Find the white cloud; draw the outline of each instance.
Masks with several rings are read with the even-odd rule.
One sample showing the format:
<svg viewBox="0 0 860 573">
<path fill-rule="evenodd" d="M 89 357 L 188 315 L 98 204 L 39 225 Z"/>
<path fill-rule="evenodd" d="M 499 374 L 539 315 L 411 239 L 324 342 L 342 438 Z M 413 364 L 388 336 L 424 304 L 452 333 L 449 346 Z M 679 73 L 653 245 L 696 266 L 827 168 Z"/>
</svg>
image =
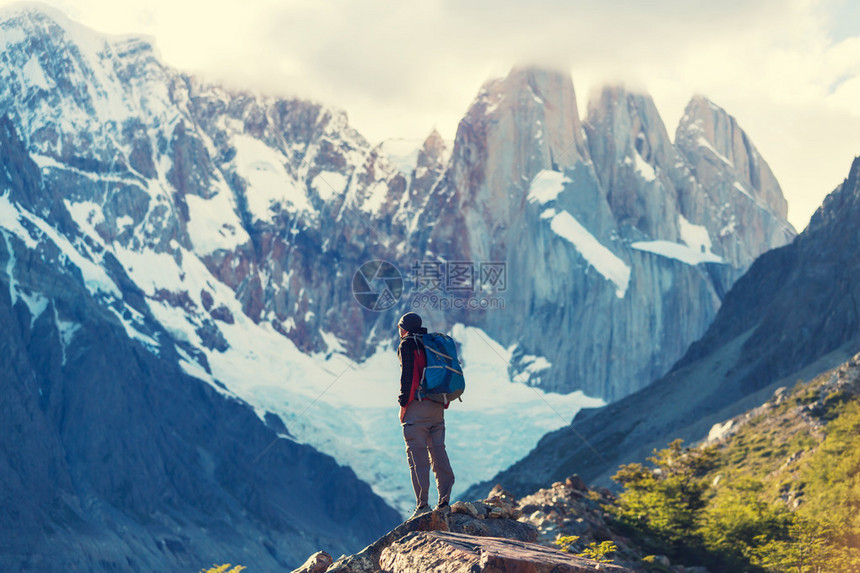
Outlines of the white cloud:
<svg viewBox="0 0 860 573">
<path fill-rule="evenodd" d="M 177 67 L 241 87 L 323 101 L 347 110 L 353 125 L 373 141 L 389 137 L 422 138 L 436 126 L 445 138 L 451 138 L 462 115 L 484 81 L 522 63 L 538 63 L 571 69 L 581 109 L 585 109 L 589 90 L 607 81 L 621 81 L 651 92 L 671 134 L 690 96 L 701 92 L 736 116 L 772 167 L 788 198 L 791 221 L 802 228 L 821 199 L 846 175 L 853 155 L 860 155 L 860 12 L 852 0 L 671 0 L 644 3 L 633 0 L 539 0 L 527 3 L 510 0 L 430 0 L 423 2 L 284 0 L 228 0 L 215 3 L 198 0 L 51 0 L 52 4 L 89 26 L 111 33 L 141 32 L 154 36 L 166 61 Z"/>
</svg>

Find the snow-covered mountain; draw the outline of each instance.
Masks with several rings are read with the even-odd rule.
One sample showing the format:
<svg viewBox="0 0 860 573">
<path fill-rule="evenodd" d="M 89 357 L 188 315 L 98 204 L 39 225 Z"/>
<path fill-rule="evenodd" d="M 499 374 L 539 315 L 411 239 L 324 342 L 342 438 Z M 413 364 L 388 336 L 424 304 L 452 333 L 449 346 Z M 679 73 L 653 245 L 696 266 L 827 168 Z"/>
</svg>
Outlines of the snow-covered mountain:
<svg viewBox="0 0 860 573">
<path fill-rule="evenodd" d="M 459 322 L 483 328 L 508 346 L 518 345 L 512 376 L 525 375 L 517 356 L 544 355 L 552 366 L 540 376 L 527 376 L 532 384 L 563 391 L 580 389 L 608 400 L 623 396 L 664 373 L 709 324 L 726 289 L 760 253 L 786 242 L 795 233 L 785 221 L 786 205 L 772 173 L 732 117 L 702 97 L 692 99 L 672 144 L 650 97 L 607 87 L 580 121 L 569 75 L 524 68 L 486 85 L 462 121 L 452 150 L 434 131 L 413 158 L 390 142 L 373 147 L 348 125 L 345 113 L 314 103 L 229 92 L 164 67 L 150 43 L 138 38 L 105 38 L 53 14 L 17 10 L 5 17 L 2 109 L 12 117 L 49 182 L 60 189 L 73 214 L 128 267 L 142 252 L 175 259 L 179 269 L 183 252 L 191 253 L 254 323 L 270 325 L 306 352 L 329 352 L 341 346 L 352 358 L 365 359 L 390 340 L 389 327 L 398 311 L 420 304 L 442 329 Z M 433 264 L 450 276 L 459 261 L 471 279 L 427 302 L 408 289 L 388 313 L 366 313 L 346 286 L 362 263 L 377 259 L 391 261 L 413 287 Z M 153 284 L 149 271 L 135 280 L 166 307 L 183 309 L 195 332 L 188 344 L 226 350 L 216 316 L 230 306 L 202 285 Z M 498 261 L 506 264 L 505 292 L 488 291 L 480 273 Z M 479 306 L 492 303 L 506 310 L 489 312 Z M 454 309 L 456 302 L 478 308 Z"/>
<path fill-rule="evenodd" d="M 760 253 L 790 241 L 795 231 L 786 221 L 786 204 L 771 171 L 735 120 L 721 108 L 699 96 L 690 101 L 672 144 L 651 97 L 608 86 L 589 105 L 586 121 L 579 119 L 572 81 L 565 74 L 533 69 L 516 69 L 506 78 L 488 82 L 460 124 L 451 161 L 443 179 L 433 188 L 416 227 L 418 250 L 453 260 L 505 261 L 509 270 L 504 312 L 464 312 L 462 320 L 479 324 L 506 345 L 517 344 L 512 370 L 539 387 L 564 391 L 576 388 L 612 401 L 640 388 L 667 371 L 689 345 L 704 332 L 719 307 L 723 294 Z M 538 373 L 525 372 L 519 356 L 544 356 L 552 366 Z"/>
<path fill-rule="evenodd" d="M 93 263 L 86 236 L 76 225 L 62 201 L 45 182 L 7 117 L 0 122 L 0 303 L 0 506 L 0 568 L 4 571 L 116 571 L 197 570 L 202 564 L 238 560 L 257 570 L 289 569 L 321 546 L 345 553 L 358 549 L 397 523 L 400 516 L 351 471 L 331 458 L 290 437 L 281 421 L 271 415 L 260 417 L 248 405 L 187 374 L 179 367 L 182 353 L 115 258 L 105 253 L 105 268 Z M 146 326 L 147 336 L 131 328 L 132 323 Z"/>
<path fill-rule="evenodd" d="M 572 79 L 564 73 L 528 68 L 487 83 L 467 111 L 452 146 L 433 131 L 415 153 L 391 142 L 372 145 L 350 127 L 345 113 L 317 103 L 230 91 L 165 66 L 149 39 L 99 35 L 48 9 L 15 7 L 0 12 L 0 110 L 38 171 L 10 173 L 0 212 L 3 237 L 32 247 L 45 241 L 63 252 L 59 270 L 73 276 L 127 334 L 156 358 L 173 363 L 227 397 L 247 403 L 285 438 L 307 443 L 346 463 L 382 497 L 405 511 L 411 498 L 395 411 L 397 365 L 393 350 L 395 320 L 404 310 L 417 309 L 433 329 L 452 330 L 461 343 L 469 390 L 449 411 L 449 445 L 460 488 L 487 478 L 529 451 L 543 433 L 566 425 L 578 409 L 628 394 L 664 372 L 709 325 L 725 291 L 760 253 L 789 240 L 795 233 L 785 220 L 785 201 L 767 165 L 731 116 L 704 98 L 693 98 L 672 143 L 650 97 L 608 87 L 579 119 Z M 22 290 L 20 258 L 5 258 L 11 303 L 37 320 L 52 307 L 51 298 L 34 285 Z M 76 321 L 60 315 L 55 322 L 64 349 L 74 348 Z"/>
<path fill-rule="evenodd" d="M 150 44 L 134 38 L 106 38 L 53 13 L 28 9 L 12 11 L 0 23 L 5 57 L 2 109 L 21 133 L 51 196 L 18 197 L 5 203 L 6 230 L 27 237 L 19 222 L 32 219 L 70 247 L 69 255 L 83 272 L 88 291 L 111 307 L 129 335 L 160 356 L 162 328 L 170 334 L 185 372 L 251 404 L 261 415 L 279 416 L 291 435 L 349 463 L 374 489 L 405 512 L 412 502 L 395 411 L 398 371 L 392 343 L 393 326 L 373 335 L 378 316 L 357 304 L 348 285 L 360 263 L 404 247 L 408 212 L 393 197 L 406 195 L 405 176 L 347 125 L 344 114 L 308 102 L 265 99 L 204 86 L 162 65 Z M 529 450 L 543 433 L 566 424 L 580 406 L 603 403 L 578 393 L 556 397 L 507 382 L 509 352 L 479 330 L 461 328 L 462 342 L 469 349 L 470 392 L 464 405 L 448 417 L 454 433 L 461 418 L 466 432 L 481 420 L 487 429 L 481 455 L 452 444 L 452 459 L 459 461 L 458 488 L 483 479 Z M 416 155 L 409 193 L 417 197 L 428 191 L 443 170 L 447 146 L 434 132 Z M 130 291 L 149 310 L 145 314 L 120 302 Z M 365 340 L 376 341 L 371 356 L 358 362 Z M 515 400 L 519 408 L 505 414 L 507 400 Z M 37 315 L 42 303 L 30 308 Z"/>
</svg>

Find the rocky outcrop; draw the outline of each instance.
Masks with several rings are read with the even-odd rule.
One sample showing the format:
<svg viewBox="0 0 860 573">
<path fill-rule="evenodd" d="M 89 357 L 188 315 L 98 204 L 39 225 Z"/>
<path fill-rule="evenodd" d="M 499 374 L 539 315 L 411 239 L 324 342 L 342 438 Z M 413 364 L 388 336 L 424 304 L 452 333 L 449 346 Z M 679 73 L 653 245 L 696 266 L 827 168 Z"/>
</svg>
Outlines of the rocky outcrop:
<svg viewBox="0 0 860 573">
<path fill-rule="evenodd" d="M 449 531 L 448 512 L 433 511 L 423 515 L 412 518 L 392 530 L 387 534 L 383 536 L 360 552 L 354 555 L 342 557 L 336 561 L 327 569 L 327 573 L 373 573 L 379 570 L 379 559 L 385 548 L 407 534 L 418 531 Z"/>
<path fill-rule="evenodd" d="M 561 536 L 576 536 L 577 540 L 570 545 L 573 550 L 580 551 L 590 544 L 611 540 L 623 551 L 630 549 L 625 539 L 617 534 L 609 527 L 605 508 L 607 504 L 614 502 L 614 497 L 608 490 L 601 488 L 591 488 L 576 474 L 519 499 L 518 506 L 523 514 L 521 520 L 535 526 L 538 531 L 538 542 L 545 545 L 551 545 Z"/>
<path fill-rule="evenodd" d="M 489 498 L 480 501 L 466 502 L 458 501 L 448 509 L 433 511 L 408 520 L 357 554 L 339 559 L 326 569 L 327 573 L 347 573 L 445 571 L 509 571 L 518 572 L 583 571 L 628 571 L 620 566 L 596 562 L 535 543 L 539 532 L 534 525 L 516 520 L 520 513 L 514 500 L 501 490 L 494 490 Z M 324 554 L 317 553 L 304 565 L 292 573 L 309 573 L 328 559 Z"/>
<path fill-rule="evenodd" d="M 463 502 L 458 502 L 452 506 L 450 510 L 437 510 L 408 520 L 355 555 L 340 559 L 331 566 L 328 573 L 359 573 L 377 571 L 382 554 L 388 547 L 408 534 L 419 532 L 453 532 L 469 536 L 488 537 L 499 537 L 526 542 L 534 542 L 536 538 L 536 528 L 513 520 L 510 506 L 506 506 L 504 511 L 493 513 L 497 506 L 481 501 L 468 503 L 469 510 Z M 505 505 L 495 501 L 499 505 Z"/>
<path fill-rule="evenodd" d="M 629 537 L 629 533 L 608 515 L 607 508 L 617 504 L 614 494 L 603 488 L 591 488 L 576 474 L 519 499 L 518 506 L 523 514 L 521 520 L 538 528 L 538 542 L 544 545 L 565 545 L 568 552 L 577 553 L 606 544 L 611 544 L 613 548 L 611 555 L 613 563 L 637 572 L 650 572 L 655 570 L 655 565 L 667 573 L 708 573 L 708 569 L 699 565 L 674 564 L 664 555 L 653 555 L 644 547 L 638 545 Z"/>
<path fill-rule="evenodd" d="M 319 551 L 309 557 L 303 565 L 293 571 L 292 573 L 324 573 L 333 563 L 332 557 L 327 553 L 323 551 Z"/>
<path fill-rule="evenodd" d="M 458 501 L 449 510 L 436 511 L 408 520 L 356 555 L 341 558 L 328 568 L 328 572 L 362 573 L 379 572 L 481 571 L 548 572 L 625 571 L 647 573 L 659 568 L 667 573 L 709 573 L 704 566 L 673 564 L 666 556 L 649 554 L 647 549 L 638 545 L 607 511 L 617 501 L 611 492 L 602 488 L 591 489 L 577 474 L 518 499 L 498 485 L 491 490 L 488 499 L 470 502 Z M 315 554 L 307 563 L 292 573 L 310 573 L 330 560 L 326 554 Z"/>
<path fill-rule="evenodd" d="M 380 561 L 381 571 L 407 572 L 504 571 L 514 573 L 589 573 L 597 571 L 620 572 L 631 571 L 616 565 L 599 563 L 539 545 L 499 538 L 476 538 L 472 536 L 447 532 L 412 533 L 394 543 L 383 551 Z"/>
</svg>

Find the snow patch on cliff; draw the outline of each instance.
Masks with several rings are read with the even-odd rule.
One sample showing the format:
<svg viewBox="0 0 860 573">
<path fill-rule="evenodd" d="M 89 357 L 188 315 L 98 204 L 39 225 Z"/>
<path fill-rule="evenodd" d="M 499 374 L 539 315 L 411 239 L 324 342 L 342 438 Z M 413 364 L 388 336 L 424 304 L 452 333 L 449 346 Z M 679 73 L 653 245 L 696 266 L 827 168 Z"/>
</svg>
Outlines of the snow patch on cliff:
<svg viewBox="0 0 860 573">
<path fill-rule="evenodd" d="M 658 255 L 667 258 L 674 259 L 692 266 L 707 262 L 716 263 L 723 263 L 722 259 L 718 256 L 711 253 L 703 253 L 692 248 L 687 245 L 661 240 L 656 241 L 638 242 L 630 244 L 633 249 Z"/>
<path fill-rule="evenodd" d="M 552 208 L 541 213 L 541 219 L 549 219 L 551 229 L 559 236 L 570 242 L 592 267 L 608 280 L 615 284 L 617 298 L 624 298 L 629 284 L 631 270 L 629 266 L 609 249 L 602 244 L 568 212 L 564 210 L 557 212 Z"/>
<path fill-rule="evenodd" d="M 630 245 L 633 249 L 677 260 L 686 264 L 694 266 L 703 263 L 724 263 L 723 258 L 711 252 L 712 244 L 707 229 L 703 226 L 693 224 L 679 214 L 679 227 L 681 238 L 684 244 L 663 240 L 634 242 Z"/>
<path fill-rule="evenodd" d="M 638 152 L 635 152 L 635 157 L 633 161 L 635 171 L 644 181 L 655 181 L 657 176 L 656 175 L 655 168 L 650 164 L 644 160 Z"/>
<path fill-rule="evenodd" d="M 186 195 L 185 199 L 189 213 L 189 221 L 187 225 L 187 231 L 196 252 L 204 255 L 220 250 L 236 250 L 239 246 L 248 242 L 250 238 L 242 226 L 235 212 L 235 206 L 228 192 L 221 192 L 207 199 L 192 195 Z"/>
<path fill-rule="evenodd" d="M 710 151 L 719 159 L 724 163 L 729 166 L 734 167 L 734 163 L 722 154 L 701 134 L 696 141 L 699 147 L 706 149 Z"/>
<path fill-rule="evenodd" d="M 286 158 L 279 152 L 259 140 L 247 135 L 236 135 L 232 141 L 236 151 L 234 162 L 237 172 L 247 183 L 246 196 L 249 210 L 260 221 L 270 221 L 272 216 L 272 207 L 277 204 L 291 207 L 291 210 L 312 211 L 312 207 L 304 192 L 285 168 Z"/>
<path fill-rule="evenodd" d="M 43 69 L 35 56 L 31 56 L 30 58 L 24 66 L 22 72 L 27 81 L 30 86 L 36 87 L 44 90 L 48 90 L 54 87 L 53 81 L 49 80 L 46 76 Z"/>
<path fill-rule="evenodd" d="M 557 171 L 547 170 L 542 170 L 532 180 L 527 198 L 530 202 L 544 204 L 556 200 L 559 194 L 563 191 L 565 184 L 572 181 L 562 173 Z"/>
<path fill-rule="evenodd" d="M 381 150 L 387 157 L 393 166 L 397 168 L 399 172 L 406 176 L 410 176 L 416 167 L 418 157 L 424 143 L 424 140 L 413 139 L 396 138 L 385 140 L 381 145 Z"/>
<path fill-rule="evenodd" d="M 348 181 L 347 177 L 341 173 L 330 171 L 322 171 L 311 181 L 311 186 L 323 201 L 328 201 L 335 197 L 342 195 L 347 187 Z"/>
</svg>

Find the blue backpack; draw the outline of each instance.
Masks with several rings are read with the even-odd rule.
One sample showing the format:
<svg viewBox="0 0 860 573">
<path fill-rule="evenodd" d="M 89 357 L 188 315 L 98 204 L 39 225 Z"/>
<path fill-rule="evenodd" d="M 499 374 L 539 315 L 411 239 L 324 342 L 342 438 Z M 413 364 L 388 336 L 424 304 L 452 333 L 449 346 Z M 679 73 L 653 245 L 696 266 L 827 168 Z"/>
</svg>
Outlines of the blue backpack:
<svg viewBox="0 0 860 573">
<path fill-rule="evenodd" d="M 422 379 L 416 396 L 419 400 L 428 399 L 446 404 L 455 399 L 459 399 L 465 388 L 465 382 L 462 369 L 458 359 L 455 341 L 450 336 L 440 333 L 428 333 L 420 336 L 424 346 L 427 364 L 422 375 Z"/>
</svg>

